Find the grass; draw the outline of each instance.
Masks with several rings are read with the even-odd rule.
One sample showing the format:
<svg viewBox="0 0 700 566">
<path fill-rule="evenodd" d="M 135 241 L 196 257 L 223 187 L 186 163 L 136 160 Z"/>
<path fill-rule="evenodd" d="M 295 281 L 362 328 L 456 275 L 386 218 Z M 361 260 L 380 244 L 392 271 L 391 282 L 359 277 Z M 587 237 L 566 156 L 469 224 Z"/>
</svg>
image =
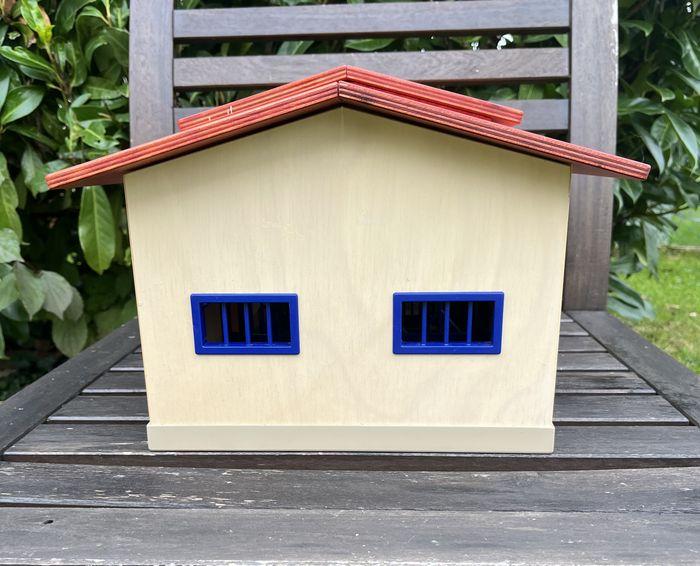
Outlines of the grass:
<svg viewBox="0 0 700 566">
<path fill-rule="evenodd" d="M 677 218 L 679 228 L 673 237 L 668 248 L 662 254 L 659 267 L 659 279 L 654 278 L 645 273 L 635 274 L 626 281 L 653 304 L 657 318 L 636 323 L 625 321 L 643 336 L 695 372 L 700 374 L 700 209 L 685 213 Z M 673 251 L 680 248 L 686 249 L 697 247 L 695 251 Z"/>
</svg>

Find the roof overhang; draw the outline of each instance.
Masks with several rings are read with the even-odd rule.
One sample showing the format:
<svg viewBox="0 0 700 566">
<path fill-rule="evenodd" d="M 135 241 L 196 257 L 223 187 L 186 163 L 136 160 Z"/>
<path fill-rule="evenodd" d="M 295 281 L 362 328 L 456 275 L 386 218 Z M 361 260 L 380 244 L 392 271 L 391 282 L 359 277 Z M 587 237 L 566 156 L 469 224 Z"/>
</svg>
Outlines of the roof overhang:
<svg viewBox="0 0 700 566">
<path fill-rule="evenodd" d="M 91 185 L 120 183 L 126 173 L 320 111 L 341 105 L 358 108 L 468 138 L 570 165 L 574 173 L 637 179 L 646 179 L 650 169 L 649 165 L 515 128 L 523 114 L 518 110 L 384 75 L 350 67 L 341 67 L 179 120 L 180 132 L 47 175 L 46 180 L 50 189 L 63 189 Z"/>
</svg>

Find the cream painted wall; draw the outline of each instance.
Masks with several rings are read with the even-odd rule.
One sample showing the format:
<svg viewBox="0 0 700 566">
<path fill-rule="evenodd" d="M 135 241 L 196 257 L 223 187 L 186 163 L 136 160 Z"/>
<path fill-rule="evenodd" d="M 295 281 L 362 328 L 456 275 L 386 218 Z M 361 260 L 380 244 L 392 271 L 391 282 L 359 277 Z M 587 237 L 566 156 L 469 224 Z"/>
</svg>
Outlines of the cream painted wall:
<svg viewBox="0 0 700 566">
<path fill-rule="evenodd" d="M 317 425 L 551 427 L 568 208 L 569 167 L 354 110 L 339 108 L 126 175 L 125 183 L 151 425 Z M 505 291 L 502 355 L 394 355 L 392 351 L 392 294 L 397 291 Z M 194 354 L 189 294 L 209 292 L 290 292 L 299 294 L 300 356 L 198 356 Z"/>
</svg>

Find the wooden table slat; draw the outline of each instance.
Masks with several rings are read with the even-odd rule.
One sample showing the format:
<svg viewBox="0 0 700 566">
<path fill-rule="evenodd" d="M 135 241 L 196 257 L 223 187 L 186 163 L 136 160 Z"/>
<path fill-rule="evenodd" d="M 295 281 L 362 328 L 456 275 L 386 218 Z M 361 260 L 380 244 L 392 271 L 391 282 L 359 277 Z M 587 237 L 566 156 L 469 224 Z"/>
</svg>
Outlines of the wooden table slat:
<svg viewBox="0 0 700 566">
<path fill-rule="evenodd" d="M 602 512 L 626 511 L 631 512 L 700 514 L 700 474 L 693 468 L 552 472 L 394 472 L 390 471 L 244 470 L 211 468 L 99 466 L 3 462 L 0 466 L 0 506 L 50 506 L 243 509 L 365 509 L 469 511 Z"/>
<path fill-rule="evenodd" d="M 561 353 L 571 353 L 578 352 L 582 353 L 587 352 L 606 352 L 605 348 L 593 338 L 589 336 L 560 336 L 558 350 Z"/>
<path fill-rule="evenodd" d="M 46 424 L 38 427 L 7 451 L 3 457 L 10 461 L 111 465 L 295 469 L 402 470 L 465 470 L 470 471 L 491 470 L 556 470 L 691 466 L 700 466 L 700 428 L 689 426 L 574 426 L 557 428 L 554 454 L 501 454 L 319 453 L 270 453 L 256 452 L 240 453 L 212 452 L 154 452 L 147 449 L 145 426 L 141 424 Z"/>
<path fill-rule="evenodd" d="M 581 326 L 570 318 L 567 320 L 562 317 L 560 324 L 560 337 L 565 336 L 589 336 L 588 332 Z"/>
<path fill-rule="evenodd" d="M 9 564 L 217 564 L 245 563 L 362 564 L 450 563 L 471 564 L 500 564 L 505 557 L 522 564 L 697 564 L 700 542 L 697 516 L 686 516 L 680 521 L 677 515 L 646 513 L 577 513 L 330 510 L 164 509 L 7 508 L 0 515 L 0 563 Z"/>
</svg>

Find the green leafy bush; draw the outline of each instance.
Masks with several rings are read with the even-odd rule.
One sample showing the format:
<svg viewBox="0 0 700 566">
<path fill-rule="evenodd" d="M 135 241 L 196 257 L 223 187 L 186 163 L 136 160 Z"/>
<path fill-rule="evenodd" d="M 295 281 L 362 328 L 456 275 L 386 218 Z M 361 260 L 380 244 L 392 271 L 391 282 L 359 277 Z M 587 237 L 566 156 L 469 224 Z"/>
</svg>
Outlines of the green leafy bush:
<svg viewBox="0 0 700 566">
<path fill-rule="evenodd" d="M 615 211 L 613 229 L 614 246 L 610 288 L 609 307 L 625 317 L 637 319 L 653 317 L 652 307 L 623 280 L 628 276 L 645 269 L 656 277 L 659 263 L 659 248 L 676 228 L 672 218 L 680 211 L 697 207 L 700 202 L 699 154 L 697 133 L 700 123 L 700 21 L 697 16 L 697 4 L 690 2 L 667 2 L 659 0 L 620 0 L 620 90 L 618 110 L 618 152 L 622 155 L 650 163 L 653 167 L 647 182 L 622 180 L 615 193 Z"/>
<path fill-rule="evenodd" d="M 106 193 L 102 187 L 91 187 L 81 192 L 47 192 L 44 174 L 117 150 L 128 143 L 128 93 L 126 80 L 128 59 L 127 4 L 125 0 L 68 0 L 39 3 L 35 0 L 0 0 L 0 211 L 0 355 L 11 350 L 13 357 L 22 358 L 21 350 L 51 353 L 48 338 L 64 355 L 74 355 L 90 341 L 135 315 L 129 252 L 126 238 L 122 194 L 117 188 Z"/>
<path fill-rule="evenodd" d="M 126 0 L 0 0 L 0 335 L 0 354 L 6 351 L 25 366 L 56 361 L 52 344 L 69 356 L 135 314 L 130 259 L 121 189 L 92 187 L 79 191 L 47 192 L 44 173 L 115 151 L 128 144 L 128 5 Z M 659 246 L 673 229 L 672 213 L 699 204 L 697 136 L 700 76 L 697 8 L 693 3 L 656 0 L 620 0 L 621 33 L 619 154 L 655 164 L 648 183 L 622 182 L 615 194 L 614 247 L 610 307 L 632 317 L 651 316 L 651 309 L 624 281 L 625 276 L 645 268 L 656 273 Z M 179 55 L 234 55 L 503 48 L 567 45 L 566 35 L 505 36 L 386 38 L 315 41 L 205 43 L 178 46 Z M 567 83 L 461 88 L 460 92 L 493 99 L 568 97 Z M 219 104 L 250 92 L 192 92 L 178 95 L 178 104 L 190 106 Z M 225 6 L 312 3 L 298 0 L 256 1 L 228 1 Z M 179 0 L 178 7 L 216 6 L 215 1 Z"/>
</svg>

